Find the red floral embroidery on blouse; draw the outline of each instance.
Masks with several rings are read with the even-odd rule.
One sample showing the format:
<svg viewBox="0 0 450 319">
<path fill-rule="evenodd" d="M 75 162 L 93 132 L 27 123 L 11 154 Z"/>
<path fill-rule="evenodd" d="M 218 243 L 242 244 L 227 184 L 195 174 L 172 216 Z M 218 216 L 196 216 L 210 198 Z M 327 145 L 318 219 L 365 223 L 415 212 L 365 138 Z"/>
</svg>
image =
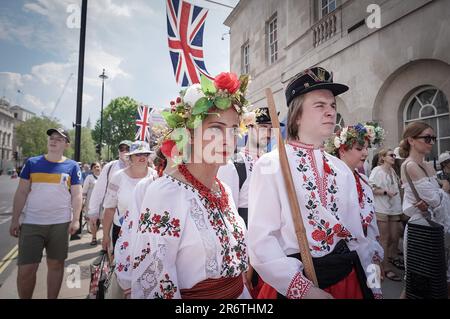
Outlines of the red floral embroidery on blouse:
<svg viewBox="0 0 450 319">
<path fill-rule="evenodd" d="M 141 215 L 139 223 L 139 230 L 142 234 L 149 230 L 153 233 L 158 234 L 162 236 L 168 236 L 179 237 L 181 229 L 180 224 L 180 220 L 175 218 L 170 219 L 169 212 L 165 211 L 162 215 L 154 214 L 150 219 L 150 212 L 148 208 L 146 208 L 146 212 Z"/>
</svg>

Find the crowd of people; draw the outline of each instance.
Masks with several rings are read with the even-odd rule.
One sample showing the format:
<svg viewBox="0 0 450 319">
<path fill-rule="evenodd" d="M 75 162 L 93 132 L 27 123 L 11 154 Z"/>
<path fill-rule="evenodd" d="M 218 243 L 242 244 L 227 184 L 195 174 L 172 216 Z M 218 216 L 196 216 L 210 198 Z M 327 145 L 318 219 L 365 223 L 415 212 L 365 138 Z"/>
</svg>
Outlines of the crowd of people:
<svg viewBox="0 0 450 319">
<path fill-rule="evenodd" d="M 92 235 L 91 245 L 98 245 L 97 233 L 101 224 L 103 234 L 101 249 L 108 253 L 115 270 L 108 294 L 112 298 L 184 298 L 189 299 L 234 298 L 315 298 L 383 299 L 383 292 L 379 284 L 369 284 L 374 269 L 378 269 L 378 282 L 385 280 L 402 281 L 399 271 L 408 266 L 401 240 L 406 241 L 408 220 L 428 218 L 442 225 L 447 236 L 446 251 L 448 265 L 450 222 L 450 153 L 444 152 L 439 158 L 439 173 L 425 159 L 437 141 L 433 128 L 424 122 L 411 123 L 405 128 L 400 145 L 388 149 L 383 143 L 385 132 L 377 122 L 357 123 L 335 131 L 337 110 L 336 97 L 350 89 L 347 85 L 334 83 L 332 73 L 319 66 L 297 74 L 288 85 L 285 92 L 288 109 L 287 136 L 284 148 L 274 146 L 272 112 L 266 107 L 251 109 L 245 97 L 249 77 L 223 72 L 210 82 L 206 79 L 184 91 L 164 114 L 168 126 L 154 150 L 144 141 L 122 141 L 118 146 L 119 158 L 102 166 L 96 162 L 81 170 L 79 164 L 62 156 L 71 141 L 67 132 L 58 128 L 48 130 L 48 153 L 28 160 L 22 171 L 14 202 L 11 236 L 19 237 L 18 287 L 20 298 L 31 298 L 43 249 L 47 250 L 48 278 L 48 298 L 56 298 L 61 284 L 64 261 L 67 257 L 68 235 L 79 231 L 82 209 Z M 246 133 L 246 145 L 237 151 L 237 137 Z M 377 150 L 372 167 L 368 167 L 370 149 Z M 292 184 L 286 183 L 287 176 L 291 176 Z M 302 229 L 304 237 L 299 236 L 298 229 Z"/>
</svg>

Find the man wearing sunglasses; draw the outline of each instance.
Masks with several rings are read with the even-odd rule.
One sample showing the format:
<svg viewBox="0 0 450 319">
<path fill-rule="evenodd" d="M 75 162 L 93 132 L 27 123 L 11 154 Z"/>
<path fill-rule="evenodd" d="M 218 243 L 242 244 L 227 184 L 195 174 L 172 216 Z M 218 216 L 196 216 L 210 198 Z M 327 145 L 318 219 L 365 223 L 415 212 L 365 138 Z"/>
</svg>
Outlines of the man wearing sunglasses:
<svg viewBox="0 0 450 319">
<path fill-rule="evenodd" d="M 119 155 L 119 160 L 112 161 L 105 165 L 93 189 L 90 200 L 89 205 L 88 215 L 91 225 L 94 225 L 98 219 L 103 219 L 103 202 L 105 198 L 107 188 L 110 181 L 113 175 L 120 170 L 126 168 L 128 165 L 126 160 L 127 158 L 127 153 L 129 152 L 132 141 L 125 140 L 120 142 L 118 147 Z"/>
</svg>

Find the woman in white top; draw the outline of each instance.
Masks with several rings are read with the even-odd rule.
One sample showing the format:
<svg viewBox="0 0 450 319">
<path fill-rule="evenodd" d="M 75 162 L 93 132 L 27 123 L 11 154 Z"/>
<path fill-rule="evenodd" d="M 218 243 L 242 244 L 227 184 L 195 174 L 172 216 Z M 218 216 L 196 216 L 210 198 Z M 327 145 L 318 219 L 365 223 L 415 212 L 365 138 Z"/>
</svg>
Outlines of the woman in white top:
<svg viewBox="0 0 450 319">
<path fill-rule="evenodd" d="M 104 250 L 110 251 L 111 239 L 110 234 L 112 226 L 112 238 L 113 252 L 118 237 L 123 220 L 125 214 L 129 208 L 131 201 L 134 189 L 137 183 L 144 178 L 155 174 L 154 170 L 148 167 L 149 163 L 148 159 L 151 153 L 148 143 L 141 141 L 135 141 L 131 146 L 128 154 L 130 164 L 127 168 L 119 171 L 112 177 L 108 187 L 104 203 L 103 205 L 105 209 L 103 224 L 103 238 L 102 245 Z"/>
<path fill-rule="evenodd" d="M 400 277 L 394 270 L 389 262 L 397 263 L 401 267 L 398 256 L 398 247 L 400 236 L 402 230 L 401 217 L 402 211 L 399 184 L 399 179 L 393 168 L 395 161 L 395 155 L 392 149 L 382 149 L 378 154 L 378 161 L 379 165 L 372 170 L 369 181 L 373 189 L 374 199 L 374 203 L 380 236 L 381 243 L 385 253 L 385 257 L 383 263 L 384 276 L 389 279 L 395 281 L 401 281 Z"/>
<path fill-rule="evenodd" d="M 436 140 L 433 128 L 425 122 L 414 122 L 407 126 L 404 131 L 402 140 L 400 144 L 400 155 L 406 159 L 401 168 L 404 190 L 403 212 L 410 217 L 410 221 L 416 220 L 425 217 L 429 217 L 434 221 L 444 226 L 444 231 L 446 235 L 446 255 L 448 264 L 449 250 L 448 241 L 450 230 L 450 195 L 443 190 L 440 186 L 437 179 L 436 173 L 431 163 L 425 162 L 425 156 L 430 153 Z M 408 174 L 421 200 L 417 200 L 409 183 L 406 174 Z M 450 277 L 450 270 L 448 267 L 447 274 L 447 281 Z M 430 210 L 432 212 L 431 216 L 428 216 Z M 405 252 L 405 259 L 407 258 Z"/>
<path fill-rule="evenodd" d="M 93 190 L 99 176 L 101 172 L 101 166 L 99 162 L 93 162 L 90 167 L 92 174 L 88 175 L 85 180 L 83 186 L 83 198 L 84 202 L 83 207 L 86 217 L 88 216 L 87 214 L 89 206 L 89 201 Z M 100 224 L 100 218 L 94 223 L 89 223 L 91 227 L 90 230 L 92 235 L 92 239 L 90 244 L 93 246 L 97 245 L 97 239 L 96 235 Z"/>
<path fill-rule="evenodd" d="M 119 282 L 123 288 L 130 287 L 131 297 L 141 299 L 176 298 L 191 299 L 222 298 L 226 299 L 249 298 L 250 294 L 244 285 L 244 274 L 248 267 L 245 223 L 238 214 L 229 188 L 216 178 L 218 169 L 232 156 L 241 117 L 245 111 L 245 94 L 248 78 L 243 76 L 239 81 L 235 74 L 223 73 L 215 78 L 214 84 L 204 77 L 201 86 L 197 84 L 189 87 L 164 115 L 167 125 L 175 132 L 166 137 L 161 147 L 162 151 L 174 165 L 169 164 L 164 175 L 157 179 L 148 186 L 138 213 L 130 212 L 131 222 L 124 229 L 131 230 L 130 241 L 116 247 L 116 251 L 131 246 L 131 254 L 116 270 Z M 119 274 L 124 271 L 132 273 L 129 277 Z M 178 149 L 185 156 L 181 162 Z"/>
</svg>

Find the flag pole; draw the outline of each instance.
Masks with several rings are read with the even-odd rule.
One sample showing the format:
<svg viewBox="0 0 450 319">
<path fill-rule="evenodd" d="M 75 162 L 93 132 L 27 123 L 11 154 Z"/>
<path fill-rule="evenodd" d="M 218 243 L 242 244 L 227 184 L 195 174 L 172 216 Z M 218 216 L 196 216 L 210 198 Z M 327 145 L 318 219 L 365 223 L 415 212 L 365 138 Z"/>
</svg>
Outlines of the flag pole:
<svg viewBox="0 0 450 319">
<path fill-rule="evenodd" d="M 204 1 L 212 3 L 217 5 L 226 7 L 231 9 L 235 9 L 233 8 L 235 7 L 221 3 L 215 1 L 209 0 L 204 0 Z"/>
<path fill-rule="evenodd" d="M 292 176 L 289 165 L 284 142 L 280 133 L 278 135 L 278 145 L 280 164 L 285 183 L 286 188 L 296 235 L 299 247 L 301 258 L 303 264 L 306 277 L 313 282 L 316 287 L 318 287 L 318 283 L 311 255 L 304 225 Z M 280 130 L 280 126 L 273 96 L 271 89 L 267 88 L 265 92 L 268 103 L 270 116 L 272 123 L 272 128 Z"/>
<path fill-rule="evenodd" d="M 75 149 L 74 160 L 78 162 L 80 161 L 81 130 L 82 112 L 83 81 L 84 75 L 84 68 L 85 48 L 86 30 L 87 10 L 88 0 L 82 0 L 81 17 L 80 41 L 79 48 L 78 78 L 77 97 L 76 113 L 75 132 Z"/>
</svg>

